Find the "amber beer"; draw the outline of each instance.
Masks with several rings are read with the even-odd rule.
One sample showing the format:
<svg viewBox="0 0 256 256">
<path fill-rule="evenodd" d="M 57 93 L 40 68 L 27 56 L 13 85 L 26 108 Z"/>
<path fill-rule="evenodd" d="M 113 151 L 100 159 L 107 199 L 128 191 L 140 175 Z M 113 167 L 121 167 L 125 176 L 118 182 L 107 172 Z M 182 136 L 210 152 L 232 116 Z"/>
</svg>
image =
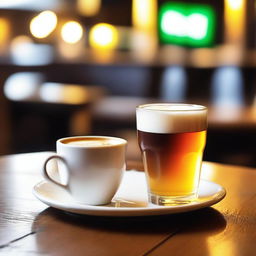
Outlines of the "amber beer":
<svg viewBox="0 0 256 256">
<path fill-rule="evenodd" d="M 200 177 L 201 164 L 206 141 L 207 119 L 207 108 L 199 105 L 183 104 L 149 104 L 138 106 L 136 110 L 138 141 L 142 154 L 149 190 L 149 200 L 153 203 L 164 205 L 180 204 L 189 202 L 196 198 Z"/>
</svg>

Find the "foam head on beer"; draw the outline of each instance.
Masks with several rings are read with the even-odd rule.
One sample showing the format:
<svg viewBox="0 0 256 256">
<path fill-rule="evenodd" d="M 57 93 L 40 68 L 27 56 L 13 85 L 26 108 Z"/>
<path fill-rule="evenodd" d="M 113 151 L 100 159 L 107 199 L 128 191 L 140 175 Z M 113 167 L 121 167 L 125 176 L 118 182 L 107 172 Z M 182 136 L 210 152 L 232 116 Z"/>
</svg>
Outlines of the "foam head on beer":
<svg viewBox="0 0 256 256">
<path fill-rule="evenodd" d="M 207 129 L 207 108 L 203 106 L 198 105 L 182 104 L 166 104 L 151 104 L 141 105 L 137 110 L 136 116 L 137 118 L 137 130 L 154 133 L 174 133 L 193 132 L 205 130 Z"/>
</svg>

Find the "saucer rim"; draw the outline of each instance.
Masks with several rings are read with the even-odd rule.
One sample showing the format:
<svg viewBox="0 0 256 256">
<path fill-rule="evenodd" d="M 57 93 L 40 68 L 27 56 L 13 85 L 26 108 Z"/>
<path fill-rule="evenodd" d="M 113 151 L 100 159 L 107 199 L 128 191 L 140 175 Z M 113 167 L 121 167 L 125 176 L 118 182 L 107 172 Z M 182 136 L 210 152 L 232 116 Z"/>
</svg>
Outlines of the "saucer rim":
<svg viewBox="0 0 256 256">
<path fill-rule="evenodd" d="M 52 183 L 46 180 L 43 180 L 39 182 L 33 187 L 32 192 L 36 198 L 45 204 L 49 206 L 66 212 L 79 214 L 84 215 L 102 216 L 125 217 L 135 216 L 160 215 L 172 214 L 188 212 L 198 210 L 207 207 L 211 206 L 221 201 L 226 195 L 226 191 L 224 187 L 212 181 L 202 179 L 199 181 L 205 183 L 209 186 L 217 186 L 216 192 L 212 195 L 187 204 L 171 206 L 163 206 L 155 205 L 150 203 L 144 207 L 112 207 L 108 205 L 90 205 L 80 204 L 76 202 L 68 203 L 67 204 L 43 195 L 40 191 L 44 183 L 53 187 L 58 190 L 63 190 L 63 189 Z M 137 174 L 142 172 L 136 171 Z"/>
</svg>

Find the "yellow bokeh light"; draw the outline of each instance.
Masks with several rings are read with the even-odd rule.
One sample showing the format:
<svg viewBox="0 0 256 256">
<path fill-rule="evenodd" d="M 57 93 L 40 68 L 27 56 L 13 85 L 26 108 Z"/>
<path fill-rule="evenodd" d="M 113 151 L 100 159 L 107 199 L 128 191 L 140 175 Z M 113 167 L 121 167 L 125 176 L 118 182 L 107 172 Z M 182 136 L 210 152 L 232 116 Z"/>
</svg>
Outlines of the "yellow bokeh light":
<svg viewBox="0 0 256 256">
<path fill-rule="evenodd" d="M 238 44 L 242 45 L 244 42 L 245 35 L 246 13 L 246 0 L 225 0 L 225 9 L 224 13 L 225 25 L 225 39 L 226 43 L 231 44 Z"/>
<path fill-rule="evenodd" d="M 241 9 L 243 5 L 243 0 L 227 0 L 227 4 L 229 7 L 229 8 L 234 10 Z"/>
<path fill-rule="evenodd" d="M 96 15 L 99 11 L 101 6 L 101 0 L 77 0 L 77 7 L 80 14 L 87 16 L 92 16 Z"/>
<path fill-rule="evenodd" d="M 10 30 L 9 28 L 9 24 L 7 20 L 3 18 L 0 18 L 0 43 L 6 41 L 9 35 Z"/>
<path fill-rule="evenodd" d="M 157 1 L 155 0 L 133 0 L 132 3 L 132 18 L 133 24 L 136 29 L 140 29 L 144 31 L 146 30 L 149 31 L 155 31 L 157 26 L 156 22 L 157 20 Z"/>
<path fill-rule="evenodd" d="M 66 23 L 62 26 L 61 33 L 62 38 L 65 42 L 70 44 L 74 44 L 81 40 L 81 39 L 83 35 L 83 28 L 78 22 L 74 21 L 70 21 Z"/>
<path fill-rule="evenodd" d="M 37 38 L 44 38 L 48 36 L 56 27 L 57 23 L 57 17 L 55 13 L 51 11 L 44 11 L 42 12 L 31 20 L 30 26 L 30 30 L 32 35 Z"/>
<path fill-rule="evenodd" d="M 110 49 L 114 49 L 117 47 L 118 43 L 118 33 L 117 29 L 113 26 L 109 24 L 104 23 L 100 23 L 100 24 L 95 25 L 91 30 L 89 37 L 89 40 L 90 44 L 93 48 Z"/>
</svg>

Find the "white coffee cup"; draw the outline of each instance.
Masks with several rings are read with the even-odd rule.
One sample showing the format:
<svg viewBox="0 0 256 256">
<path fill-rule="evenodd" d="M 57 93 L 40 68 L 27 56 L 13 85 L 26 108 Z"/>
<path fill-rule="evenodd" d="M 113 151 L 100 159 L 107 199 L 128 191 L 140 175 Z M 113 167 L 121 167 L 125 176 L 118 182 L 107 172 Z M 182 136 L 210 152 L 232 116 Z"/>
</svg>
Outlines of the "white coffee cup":
<svg viewBox="0 0 256 256">
<path fill-rule="evenodd" d="M 120 184 L 126 166 L 125 163 L 125 153 L 127 141 L 121 138 L 102 136 L 78 136 L 76 137 L 69 137 L 60 139 L 56 142 L 57 150 L 57 154 L 49 157 L 46 160 L 43 167 L 43 173 L 46 179 L 63 188 L 69 191 L 75 201 L 83 204 L 96 205 L 101 205 L 110 203 Z M 49 167 L 47 163 L 53 159 L 58 159 L 58 169 L 61 183 L 49 175 Z M 62 184 L 63 180 L 66 180 L 65 184 Z"/>
</svg>

